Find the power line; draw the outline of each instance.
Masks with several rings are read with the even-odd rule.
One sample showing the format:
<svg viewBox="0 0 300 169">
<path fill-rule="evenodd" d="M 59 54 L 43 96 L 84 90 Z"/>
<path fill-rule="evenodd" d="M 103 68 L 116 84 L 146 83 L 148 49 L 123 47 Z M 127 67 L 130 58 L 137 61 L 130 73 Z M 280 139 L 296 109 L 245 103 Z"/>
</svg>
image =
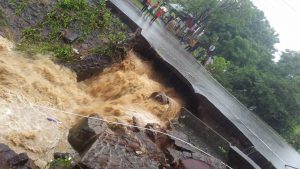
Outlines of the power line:
<svg viewBox="0 0 300 169">
<path fill-rule="evenodd" d="M 118 122 L 107 120 L 102 118 L 87 116 L 59 109 L 52 107 L 35 104 L 29 101 L 26 97 L 21 94 L 19 94 L 15 93 L 8 89 L 4 87 L 3 89 L 6 90 L 10 97 L 14 96 L 18 99 L 16 100 L 19 101 L 30 107 L 35 112 L 41 114 L 46 117 L 49 116 L 46 114 L 42 112 L 44 111 L 37 111 L 37 109 L 43 109 L 50 110 L 63 113 L 64 114 L 79 117 L 97 120 L 100 121 L 111 124 L 119 125 L 127 127 L 138 128 L 138 129 L 151 131 L 153 132 L 162 134 L 168 136 L 173 139 L 177 140 L 187 145 L 212 158 L 219 160 L 219 162 L 227 168 L 232 169 L 234 169 L 231 167 L 221 160 L 220 160 L 207 152 L 184 140 L 182 139 L 162 131 L 144 127 L 138 126 L 133 125 L 120 122 Z M 0 104 L 1 106 L 1 102 Z"/>
<path fill-rule="evenodd" d="M 111 121 L 100 118 L 88 116 L 83 115 L 66 111 L 50 107 L 38 105 L 32 105 L 36 107 L 49 109 L 61 112 L 65 114 L 71 115 L 74 116 L 81 117 L 85 118 L 92 119 L 104 122 L 111 124 L 119 125 L 127 127 L 131 127 L 136 128 L 143 130 L 146 130 L 162 134 L 168 136 L 173 139 L 177 140 L 190 146 L 191 147 L 196 149 L 202 153 L 210 157 L 217 159 L 217 158 L 201 149 L 188 142 L 170 134 L 157 130 L 144 127 L 137 126 L 124 123 L 120 122 Z M 222 161 L 220 159 L 220 163 L 225 166 L 229 168 L 230 169 L 234 169 Z"/>
</svg>

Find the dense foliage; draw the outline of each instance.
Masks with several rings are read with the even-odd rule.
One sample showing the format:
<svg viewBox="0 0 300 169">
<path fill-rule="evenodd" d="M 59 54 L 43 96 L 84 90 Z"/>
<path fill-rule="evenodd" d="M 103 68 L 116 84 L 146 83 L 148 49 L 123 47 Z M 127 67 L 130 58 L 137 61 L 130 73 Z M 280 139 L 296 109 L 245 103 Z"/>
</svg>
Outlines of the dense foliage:
<svg viewBox="0 0 300 169">
<path fill-rule="evenodd" d="M 263 13 L 254 6 L 250 0 L 188 0 L 190 1 L 179 0 L 175 1 L 181 3 L 185 6 L 187 11 L 194 16 L 199 25 L 201 25 L 205 31 L 204 35 L 200 39 L 203 48 L 207 44 L 215 43 L 216 49 L 216 58 L 213 65 L 210 65 L 208 68 L 216 79 L 220 82 L 241 101 L 270 125 L 284 137 L 297 149 L 300 150 L 300 115 L 300 52 L 288 51 L 282 53 L 280 61 L 276 63 L 272 60 L 275 52 L 274 44 L 279 42 L 278 38 L 274 30 L 270 26 Z M 196 52 L 204 50 L 200 48 Z M 213 39 L 219 39 L 214 42 Z"/>
</svg>

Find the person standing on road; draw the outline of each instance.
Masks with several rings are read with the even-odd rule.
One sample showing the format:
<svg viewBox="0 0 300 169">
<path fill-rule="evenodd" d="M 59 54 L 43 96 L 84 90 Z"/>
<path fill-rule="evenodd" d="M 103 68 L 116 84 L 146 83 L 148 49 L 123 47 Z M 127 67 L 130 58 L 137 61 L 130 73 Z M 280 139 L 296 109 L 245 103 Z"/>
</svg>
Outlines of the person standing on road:
<svg viewBox="0 0 300 169">
<path fill-rule="evenodd" d="M 200 47 L 200 43 L 198 40 L 193 46 L 186 50 L 191 53 L 198 49 Z"/>
<path fill-rule="evenodd" d="M 178 33 L 178 31 L 181 27 L 183 24 L 182 25 L 182 20 L 178 17 L 174 20 L 176 21 L 176 25 L 174 29 L 175 32 Z"/>
<path fill-rule="evenodd" d="M 154 10 L 159 6 L 160 2 L 159 1 L 151 7 L 151 5 L 149 5 L 148 9 L 147 7 L 146 15 L 153 15 Z"/>
<path fill-rule="evenodd" d="M 172 12 L 168 18 L 167 22 L 165 23 L 167 24 L 173 20 L 175 18 L 173 13 Z"/>
<path fill-rule="evenodd" d="M 191 48 L 192 50 L 196 45 L 198 43 L 197 39 L 196 39 L 192 37 L 188 46 L 184 48 L 189 52 L 191 52 Z"/>
<path fill-rule="evenodd" d="M 166 29 L 171 32 L 173 33 L 176 26 L 176 22 L 173 18 L 173 20 L 169 22 L 166 26 Z"/>
<path fill-rule="evenodd" d="M 165 12 L 165 8 L 164 10 L 165 7 L 161 7 L 160 10 L 159 8 L 150 22 L 151 23 L 152 23 L 157 19 L 161 17 Z"/>
<path fill-rule="evenodd" d="M 204 65 L 205 66 L 214 64 L 213 63 L 213 57 L 211 56 L 209 56 Z"/>
<path fill-rule="evenodd" d="M 213 45 L 210 45 L 209 49 L 207 51 L 207 56 L 205 60 L 201 62 L 205 63 L 204 64 L 204 66 L 206 66 L 212 64 L 213 64 L 214 54 L 215 48 L 217 48 Z"/>
<path fill-rule="evenodd" d="M 143 12 L 145 12 L 148 7 L 150 6 L 151 2 L 151 0 L 144 0 L 142 1 L 143 7 L 141 10 Z"/>
</svg>

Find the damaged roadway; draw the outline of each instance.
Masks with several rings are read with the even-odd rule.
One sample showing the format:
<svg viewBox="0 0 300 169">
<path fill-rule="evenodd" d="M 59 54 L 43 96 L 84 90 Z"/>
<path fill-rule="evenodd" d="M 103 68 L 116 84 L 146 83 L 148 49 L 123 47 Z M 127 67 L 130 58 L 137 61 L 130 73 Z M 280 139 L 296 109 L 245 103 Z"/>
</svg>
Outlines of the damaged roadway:
<svg viewBox="0 0 300 169">
<path fill-rule="evenodd" d="M 123 13 L 124 18 L 143 29 L 142 34 L 143 36 L 157 53 L 161 60 L 163 62 L 167 63 L 170 67 L 175 72 L 191 86 L 195 94 L 198 95 L 203 96 L 218 109 L 221 114 L 225 118 L 237 128 L 237 132 L 241 132 L 253 145 L 255 151 L 260 154 L 276 168 L 280 169 L 293 168 L 300 168 L 300 155 L 282 138 L 269 126 L 250 111 L 216 81 L 193 57 L 180 46 L 178 40 L 171 35 L 160 25 L 156 23 L 150 25 L 148 20 L 142 17 L 141 12 L 132 4 L 127 0 L 109 0 L 115 6 L 116 6 L 120 13 Z"/>
</svg>

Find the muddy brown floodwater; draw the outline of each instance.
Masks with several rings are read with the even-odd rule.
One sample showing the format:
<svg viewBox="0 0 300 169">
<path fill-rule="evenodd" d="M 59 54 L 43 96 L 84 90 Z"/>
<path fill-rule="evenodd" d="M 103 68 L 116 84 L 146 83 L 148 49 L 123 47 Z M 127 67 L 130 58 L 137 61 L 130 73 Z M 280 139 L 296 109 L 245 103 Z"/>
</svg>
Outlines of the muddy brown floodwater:
<svg viewBox="0 0 300 169">
<path fill-rule="evenodd" d="M 69 128 L 80 118 L 64 113 L 69 112 L 85 115 L 93 113 L 97 113 L 107 120 L 117 121 L 131 124 L 133 115 L 139 120 L 142 125 L 153 122 L 162 124 L 176 116 L 183 103 L 179 96 L 174 90 L 163 85 L 158 79 L 163 79 L 152 70 L 151 63 L 141 60 L 134 52 L 130 52 L 123 62 L 106 69 L 99 75 L 91 78 L 79 83 L 76 80 L 76 74 L 70 70 L 54 63 L 50 60 L 50 56 L 41 56 L 43 55 L 29 56 L 12 50 L 13 44 L 0 36 L 0 142 L 8 145 L 18 153 L 26 151 L 39 167 L 44 167 L 52 158 L 53 152 L 67 152 L 72 150 L 67 142 L 67 136 Z M 165 92 L 170 98 L 170 104 L 163 105 L 148 98 L 154 92 Z"/>
</svg>

